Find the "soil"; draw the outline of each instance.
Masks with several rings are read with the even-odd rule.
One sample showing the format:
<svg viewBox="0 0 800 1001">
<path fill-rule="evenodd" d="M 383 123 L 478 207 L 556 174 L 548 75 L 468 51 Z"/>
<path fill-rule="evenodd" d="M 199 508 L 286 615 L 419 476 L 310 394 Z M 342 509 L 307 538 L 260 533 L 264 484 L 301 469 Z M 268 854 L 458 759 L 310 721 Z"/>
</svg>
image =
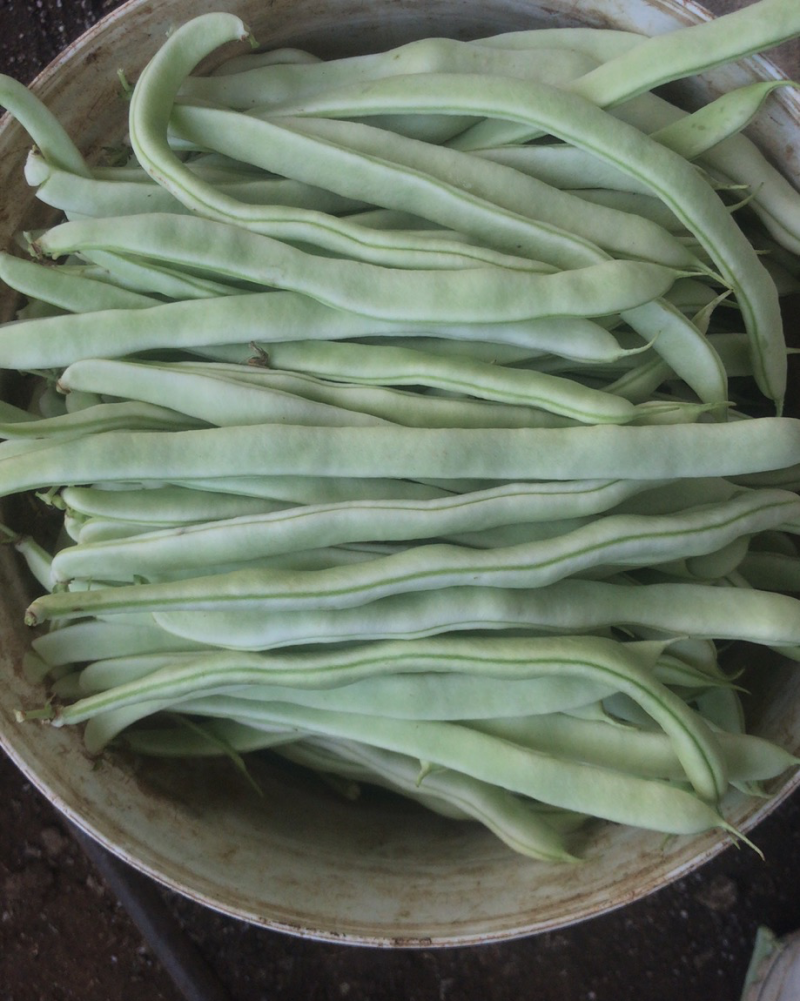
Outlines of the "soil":
<svg viewBox="0 0 800 1001">
<path fill-rule="evenodd" d="M 534 996 L 540 1001 L 675 1001 L 735 1001 L 740 994 L 757 927 L 764 924 L 781 936 L 800 927 L 800 906 L 796 862 L 800 855 L 800 794 L 783 804 L 758 828 L 756 839 L 766 858 L 762 861 L 752 850 L 731 848 L 695 873 L 637 903 L 570 928 L 506 944 L 449 950 L 383 951 L 314 942 L 256 928 L 218 914 L 135 876 L 132 886 L 152 895 L 165 912 L 159 932 L 146 938 L 63 819 L 4 755 L 0 755 L 0 1001 L 111 1001 L 178 1001 L 182 998 L 264 1001 L 271 999 L 452 1001 L 474 997 L 497 1001 Z M 112 0 L 2 0 L 0 7 L 0 69 L 26 82 L 69 41 L 118 4 Z M 209 968 L 199 986 L 179 985 L 157 956 L 166 938 L 164 921 L 174 923 L 186 944 Z M 729 10 L 731 3 L 718 0 L 709 7 Z"/>
</svg>

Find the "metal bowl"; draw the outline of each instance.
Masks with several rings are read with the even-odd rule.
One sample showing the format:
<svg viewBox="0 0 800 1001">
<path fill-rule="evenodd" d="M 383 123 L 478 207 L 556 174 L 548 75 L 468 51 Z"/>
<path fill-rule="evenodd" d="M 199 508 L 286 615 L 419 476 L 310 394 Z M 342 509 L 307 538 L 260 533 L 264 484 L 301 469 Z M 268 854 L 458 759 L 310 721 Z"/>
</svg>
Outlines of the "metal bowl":
<svg viewBox="0 0 800 1001">
<path fill-rule="evenodd" d="M 41 704 L 43 691 L 26 680 L 21 665 L 30 637 L 22 623 L 34 586 L 6 548 L 0 553 L 1 633 L 0 743 L 34 785 L 73 822 L 120 857 L 175 890 L 227 914 L 271 928 L 320 939 L 385 946 L 470 944 L 508 939 L 570 924 L 638 899 L 698 867 L 731 843 L 718 832 L 666 840 L 655 833 L 598 823 L 587 833 L 582 866 L 548 865 L 517 856 L 478 826 L 449 822 L 386 796 L 348 803 L 300 772 L 260 761 L 257 776 L 266 793 L 259 799 L 222 764 L 137 763 L 112 754 L 98 763 L 85 754 L 79 731 L 16 722 L 14 709 Z M 35 87 L 90 158 L 125 135 L 125 110 L 116 73 L 121 66 L 132 79 L 161 44 L 169 28 L 207 9 L 236 9 L 264 46 L 298 45 L 328 56 L 373 51 L 432 34 L 464 38 L 528 27 L 578 23 L 659 33 L 709 17 L 701 7 L 672 0 L 602 0 L 580 6 L 569 0 L 340 0 L 200 0 L 130 0 L 67 49 L 37 80 Z M 6 120 L 0 130 L 0 246 L 10 246 L 15 232 L 46 220 L 21 174 L 29 140 L 15 122 Z M 753 708 L 752 730 L 800 754 L 800 671 L 770 666 Z M 800 177 L 800 99 L 783 88 L 750 131 L 788 176 Z M 779 75 L 774 66 L 759 57 L 740 67 L 722 69 L 677 90 L 688 106 L 739 83 Z M 731 795 L 725 813 L 738 828 L 750 830 L 800 783 L 800 775 L 793 774 L 774 784 L 770 802 Z M 12 303 L 4 300 L 0 319 L 11 318 Z"/>
</svg>

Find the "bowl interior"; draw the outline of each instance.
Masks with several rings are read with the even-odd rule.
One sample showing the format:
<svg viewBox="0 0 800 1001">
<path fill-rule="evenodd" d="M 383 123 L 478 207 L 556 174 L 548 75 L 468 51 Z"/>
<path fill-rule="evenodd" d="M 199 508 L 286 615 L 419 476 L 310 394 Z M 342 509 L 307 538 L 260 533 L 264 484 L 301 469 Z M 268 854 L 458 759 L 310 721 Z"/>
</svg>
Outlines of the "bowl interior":
<svg viewBox="0 0 800 1001">
<path fill-rule="evenodd" d="M 445 821 L 387 796 L 369 794 L 356 804 L 345 801 L 311 776 L 264 761 L 254 766 L 265 796 L 257 798 L 226 764 L 182 765 L 134 761 L 112 753 L 98 765 L 86 755 L 77 732 L 15 722 L 14 709 L 41 704 L 43 692 L 25 679 L 21 661 L 30 638 L 21 622 L 33 586 L 5 548 L 0 554 L 3 687 L 0 693 L 0 741 L 14 760 L 59 809 L 108 848 L 172 888 L 234 916 L 282 930 L 332 940 L 380 945 L 462 944 L 510 938 L 574 922 L 641 897 L 694 868 L 729 844 L 714 831 L 691 840 L 598 824 L 587 836 L 583 866 L 552 866 L 518 857 L 478 827 Z M 231 9 L 245 17 L 263 46 L 296 45 L 326 56 L 378 50 L 429 34 L 466 38 L 502 31 L 557 24 L 612 26 L 657 33 L 706 16 L 700 7 L 663 0 L 598 0 L 581 10 L 570 0 L 400 0 L 295 0 L 198 2 L 194 0 L 133 0 L 103 21 L 67 51 L 39 80 L 36 87 L 89 157 L 125 136 L 125 110 L 115 74 L 121 65 L 132 80 L 172 27 L 206 9 Z M 17 230 L 43 224 L 47 218 L 21 176 L 29 140 L 15 123 L 7 121 L 0 135 L 0 246 L 9 247 Z M 800 673 L 771 668 L 752 728 L 800 753 Z M 800 103 L 784 92 L 752 129 L 787 173 L 800 174 Z M 721 70 L 683 90 L 687 103 L 703 100 L 735 82 L 775 73 L 768 63 L 753 59 L 746 68 Z M 733 795 L 725 811 L 731 822 L 747 830 L 797 785 L 797 776 L 776 786 L 776 800 L 765 805 Z M 6 297 L 0 318 L 9 319 L 14 304 Z"/>
</svg>

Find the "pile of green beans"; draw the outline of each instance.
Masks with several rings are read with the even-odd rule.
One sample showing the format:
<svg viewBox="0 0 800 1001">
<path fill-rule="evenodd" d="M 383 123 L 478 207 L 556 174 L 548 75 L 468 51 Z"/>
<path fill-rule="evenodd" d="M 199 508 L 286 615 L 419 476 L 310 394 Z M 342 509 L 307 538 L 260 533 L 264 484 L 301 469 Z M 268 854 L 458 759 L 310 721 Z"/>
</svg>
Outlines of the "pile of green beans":
<svg viewBox="0 0 800 1001">
<path fill-rule="evenodd" d="M 49 540 L 2 527 L 41 588 L 24 618 L 36 631 L 24 667 L 43 695 L 18 717 L 81 727 L 87 751 L 176 757 L 228 755 L 239 767 L 262 752 L 314 770 L 351 796 L 378 785 L 454 820 L 480 822 L 513 849 L 540 861 L 575 861 L 574 834 L 592 817 L 684 837 L 714 828 L 743 839 L 726 818 L 731 795 L 763 796 L 799 759 L 746 728 L 747 688 L 781 659 L 800 660 L 800 420 L 784 414 L 788 368 L 781 300 L 800 291 L 800 195 L 742 132 L 784 80 L 743 86 L 688 114 L 652 89 L 800 35 L 796 0 L 762 0 L 725 18 L 650 39 L 629 32 L 565 28 L 522 31 L 467 42 L 427 38 L 381 53 L 326 61 L 296 49 L 260 52 L 235 14 L 205 13 L 175 30 L 137 79 L 129 99 L 130 156 L 124 165 L 87 164 L 70 136 L 30 91 L 0 76 L 0 101 L 32 135 L 25 178 L 64 218 L 0 253 L 0 279 L 21 297 L 16 317 L 0 329 L 0 367 L 29 375 L 35 388 L 27 407 L 0 401 L 0 498 L 32 491 L 58 529 Z M 252 43 L 204 77 L 193 75 L 201 61 L 235 40 Z M 743 676 L 723 654 L 738 640 L 748 652 Z"/>
</svg>

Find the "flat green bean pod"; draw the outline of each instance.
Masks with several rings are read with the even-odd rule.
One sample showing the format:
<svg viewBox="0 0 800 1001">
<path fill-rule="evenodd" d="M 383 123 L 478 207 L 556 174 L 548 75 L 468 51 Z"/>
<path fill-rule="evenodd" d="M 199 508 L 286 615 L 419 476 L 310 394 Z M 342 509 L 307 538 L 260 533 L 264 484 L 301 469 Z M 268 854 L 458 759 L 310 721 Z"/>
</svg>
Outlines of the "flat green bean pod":
<svg viewBox="0 0 800 1001">
<path fill-rule="evenodd" d="M 281 745 L 278 752 L 282 756 L 328 775 L 332 774 L 383 786 L 421 803 L 428 808 L 451 818 L 476 820 L 488 828 L 503 842 L 524 855 L 548 862 L 576 862 L 576 858 L 568 852 L 547 817 L 532 804 L 499 788 L 447 769 L 428 774 L 421 783 L 419 764 L 409 757 L 342 740 L 323 742 L 317 740 Z"/>
<path fill-rule="evenodd" d="M 126 400 L 118 403 L 101 403 L 74 412 L 47 418 L 38 418 L 27 412 L 0 401 L 0 438 L 21 440 L 35 438 L 45 439 L 95 434 L 115 430 L 183 430 L 193 427 L 207 426 L 206 422 L 192 418 L 176 410 L 150 403 L 130 402 Z"/>
<path fill-rule="evenodd" d="M 252 356 L 251 342 L 267 345 L 276 341 L 400 336 L 411 333 L 428 338 L 476 340 L 546 349 L 559 341 L 581 355 L 601 336 L 606 347 L 608 333 L 593 320 L 577 317 L 553 317 L 509 323 L 419 324 L 377 319 L 326 306 L 303 294 L 292 292 L 253 292 L 223 297 L 167 303 L 136 312 L 125 309 L 32 319 L 5 325 L 0 332 L 0 367 L 23 369 L 61 368 L 83 358 L 118 357 L 153 349 L 193 350 L 203 346 L 246 345 L 247 357 Z"/>
<path fill-rule="evenodd" d="M 425 351 L 381 345 L 377 346 L 346 344 L 307 344 L 275 344 L 269 349 L 270 365 L 275 368 L 303 372 L 337 381 L 349 380 L 358 383 L 392 386 L 415 385 L 429 386 L 492 401 L 531 406 L 585 423 L 626 423 L 636 416 L 636 409 L 627 401 L 555 375 L 455 358 L 442 359 Z"/>
<path fill-rule="evenodd" d="M 152 366 L 101 359 L 86 359 L 69 366 L 59 377 L 59 388 L 70 395 L 74 391 L 103 392 L 111 396 L 141 401 L 141 407 L 154 406 L 158 400 L 169 399 L 175 412 L 188 415 L 196 422 L 220 426 L 278 424 L 344 426 L 373 426 L 385 423 L 382 418 L 306 399 L 281 390 L 207 379 L 197 372 L 175 373 Z"/>
<path fill-rule="evenodd" d="M 178 531 L 157 531 L 150 536 L 89 547 L 66 547 L 55 556 L 54 569 L 60 580 L 95 576 L 104 565 L 124 573 L 160 572 L 178 566 L 200 568 L 219 561 L 223 555 L 230 559 L 305 548 L 312 544 L 340 544 L 369 538 L 375 540 L 423 539 L 459 532 L 475 531 L 518 522 L 543 521 L 596 514 L 651 486 L 645 481 L 605 481 L 515 484 L 425 501 L 348 501 L 340 504 L 306 505 L 282 510 L 204 522 L 193 527 L 182 523 Z M 75 491 L 64 491 L 65 500 L 68 504 Z M 101 495 L 115 496 L 118 491 L 104 491 Z"/>
<path fill-rule="evenodd" d="M 383 421 L 406 426 L 429 427 L 544 427 L 568 426 L 577 422 L 531 406 L 494 403 L 478 400 L 433 395 L 391 387 L 364 386 L 356 383 L 335 383 L 296 372 L 277 371 L 254 366 L 249 368 L 237 363 L 212 362 L 182 362 L 158 365 L 178 382 L 186 375 L 197 374 L 209 388 L 226 387 L 284 392 L 311 401 L 379 418 Z M 242 354 L 252 358 L 252 350 L 242 345 Z M 154 363 L 148 362 L 149 371 L 155 367 Z M 212 349 L 213 356 L 224 353 Z M 639 408 L 637 420 L 644 416 Z"/>
<path fill-rule="evenodd" d="M 753 589 L 723 588 L 708 584 L 679 582 L 639 585 L 571 578 L 533 591 L 492 588 L 445 588 L 437 592 L 435 603 L 425 593 L 397 595 L 354 608 L 267 616 L 253 610 L 188 612 L 160 611 L 141 621 L 155 621 L 167 631 L 224 648 L 262 650 L 312 643 L 352 642 L 379 639 L 411 639 L 464 630 L 499 631 L 521 629 L 549 632 L 594 631 L 611 626 L 657 629 L 670 636 L 683 635 L 713 639 L 739 639 L 767 646 L 790 648 L 800 644 L 800 601 L 792 596 Z"/>
<path fill-rule="evenodd" d="M 676 516 L 610 515 L 553 538 L 496 549 L 472 550 L 447 544 L 422 545 L 373 561 L 319 571 L 247 570 L 170 582 L 52 593 L 34 600 L 26 612 L 27 624 L 36 624 L 49 618 L 74 617 L 98 611 L 149 611 L 260 607 L 265 612 L 350 607 L 411 590 L 433 590 L 452 586 L 540 587 L 598 565 L 640 567 L 711 552 L 744 535 L 780 526 L 800 510 L 800 499 L 790 491 L 743 492 L 726 502 L 689 509 Z"/>
<path fill-rule="evenodd" d="M 791 0 L 763 0 L 757 3 L 679 30 L 653 36 L 595 67 L 583 77 L 564 85 L 567 89 L 603 107 L 614 106 L 672 81 L 678 80 L 771 47 L 795 37 L 800 33 L 800 18 Z M 491 122 L 479 124 L 456 138 L 466 148 L 494 144 L 493 139 L 499 135 L 507 142 L 509 129 Z M 526 138 L 532 137 L 529 131 L 522 134 Z"/>
<path fill-rule="evenodd" d="M 479 821 L 504 842 L 522 854 L 545 861 L 578 861 L 564 847 L 547 815 L 533 804 L 496 787 L 455 772 L 451 769 L 430 771 L 421 782 L 419 763 L 407 756 L 385 751 L 350 741 L 322 741 L 315 739 L 284 745 L 279 752 L 285 757 L 320 771 L 354 778 L 359 781 L 382 785 L 413 799 L 446 816 Z"/>
<path fill-rule="evenodd" d="M 101 250 L 124 253 L 206 271 L 270 287 L 300 292 L 326 305 L 382 320 L 476 324 L 564 316 L 601 316 L 633 308 L 658 298 L 672 286 L 679 273 L 669 266 L 644 261 L 606 260 L 571 270 L 545 274 L 492 267 L 453 270 L 389 269 L 359 261 L 318 257 L 259 234 L 223 223 L 193 217 L 163 213 L 112 219 L 85 220 L 63 223 L 36 238 L 37 251 L 52 256 Z"/>
<path fill-rule="evenodd" d="M 53 164 L 78 175 L 90 176 L 90 170 L 81 154 L 58 120 L 40 100 L 26 87 L 14 78 L 0 73 L 0 106 L 5 107 L 20 123 L 30 136 L 45 158 Z"/>
<path fill-rule="evenodd" d="M 506 48 L 495 43 L 485 46 L 478 42 L 463 42 L 448 38 L 435 37 L 416 40 L 380 53 L 353 56 L 313 63 L 270 63 L 246 69 L 244 63 L 238 73 L 187 78 L 182 84 L 178 96 L 180 102 L 197 102 L 242 110 L 266 106 L 277 106 L 320 91 L 327 92 L 341 85 L 391 75 L 434 72 L 499 73 L 527 78 L 531 76 L 551 79 L 568 80 L 589 71 L 597 63 L 590 55 L 568 47 L 540 48 L 534 60 L 525 48 Z M 468 118 L 455 126 L 460 131 L 474 120 Z"/>
<path fill-rule="evenodd" d="M 786 360 L 776 288 L 749 242 L 730 217 L 725 206 L 690 163 L 657 142 L 576 95 L 529 80 L 524 89 L 511 79 L 484 77 L 478 94 L 456 75 L 433 75 L 426 77 L 424 89 L 414 77 L 383 81 L 352 88 L 349 102 L 340 94 L 329 105 L 323 97 L 305 105 L 303 115 L 364 115 L 391 108 L 396 111 L 425 110 L 432 105 L 462 114 L 466 110 L 500 118 L 532 124 L 579 148 L 585 149 L 644 182 L 673 210 L 708 253 L 727 285 L 734 290 L 751 337 L 756 377 L 763 392 L 780 406 L 785 392 Z"/>
<path fill-rule="evenodd" d="M 6 253 L 0 253 L 0 280 L 26 296 L 44 301 L 72 313 L 109 309 L 134 309 L 155 306 L 159 300 L 114 286 L 100 280 L 74 274 L 63 268 L 46 267 L 29 260 L 18 258 Z"/>
<path fill-rule="evenodd" d="M 793 418 L 756 418 L 720 424 L 630 426 L 602 425 L 547 429 L 421 429 L 389 426 L 340 428 L 271 425 L 267 436 L 259 426 L 217 428 L 161 433 L 115 431 L 51 444 L 45 441 L 0 443 L 3 496 L 31 489 L 105 482 L 213 482 L 229 493 L 223 481 L 231 477 L 285 476 L 314 477 L 321 481 L 352 478 L 445 481 L 617 479 L 654 480 L 716 476 L 734 476 L 789 467 L 800 463 L 800 421 Z"/>
<path fill-rule="evenodd" d="M 731 830 L 715 810 L 699 799 L 675 787 L 592 766 L 585 766 L 521 748 L 457 724 L 428 721 L 411 722 L 295 707 L 281 702 L 254 707 L 243 705 L 243 699 L 235 707 L 235 718 L 256 722 L 262 720 L 271 725 L 288 723 L 308 732 L 357 740 L 447 767 L 544 802 L 615 821 L 672 833 L 694 833 L 712 826 Z M 184 705 L 190 712 L 202 706 L 202 699 Z M 214 712 L 224 712 L 225 702 L 217 697 Z"/>
<path fill-rule="evenodd" d="M 601 763 L 605 766 L 644 775 L 675 780 L 685 779 L 685 772 L 668 740 L 662 732 L 580 718 L 561 713 L 532 716 L 474 720 L 469 724 L 476 728 L 523 745 L 583 760 Z M 732 781 L 756 781 L 775 778 L 799 763 L 796 758 L 775 744 L 753 735 L 716 732 L 716 739 L 726 760 L 728 773 Z"/>
</svg>

